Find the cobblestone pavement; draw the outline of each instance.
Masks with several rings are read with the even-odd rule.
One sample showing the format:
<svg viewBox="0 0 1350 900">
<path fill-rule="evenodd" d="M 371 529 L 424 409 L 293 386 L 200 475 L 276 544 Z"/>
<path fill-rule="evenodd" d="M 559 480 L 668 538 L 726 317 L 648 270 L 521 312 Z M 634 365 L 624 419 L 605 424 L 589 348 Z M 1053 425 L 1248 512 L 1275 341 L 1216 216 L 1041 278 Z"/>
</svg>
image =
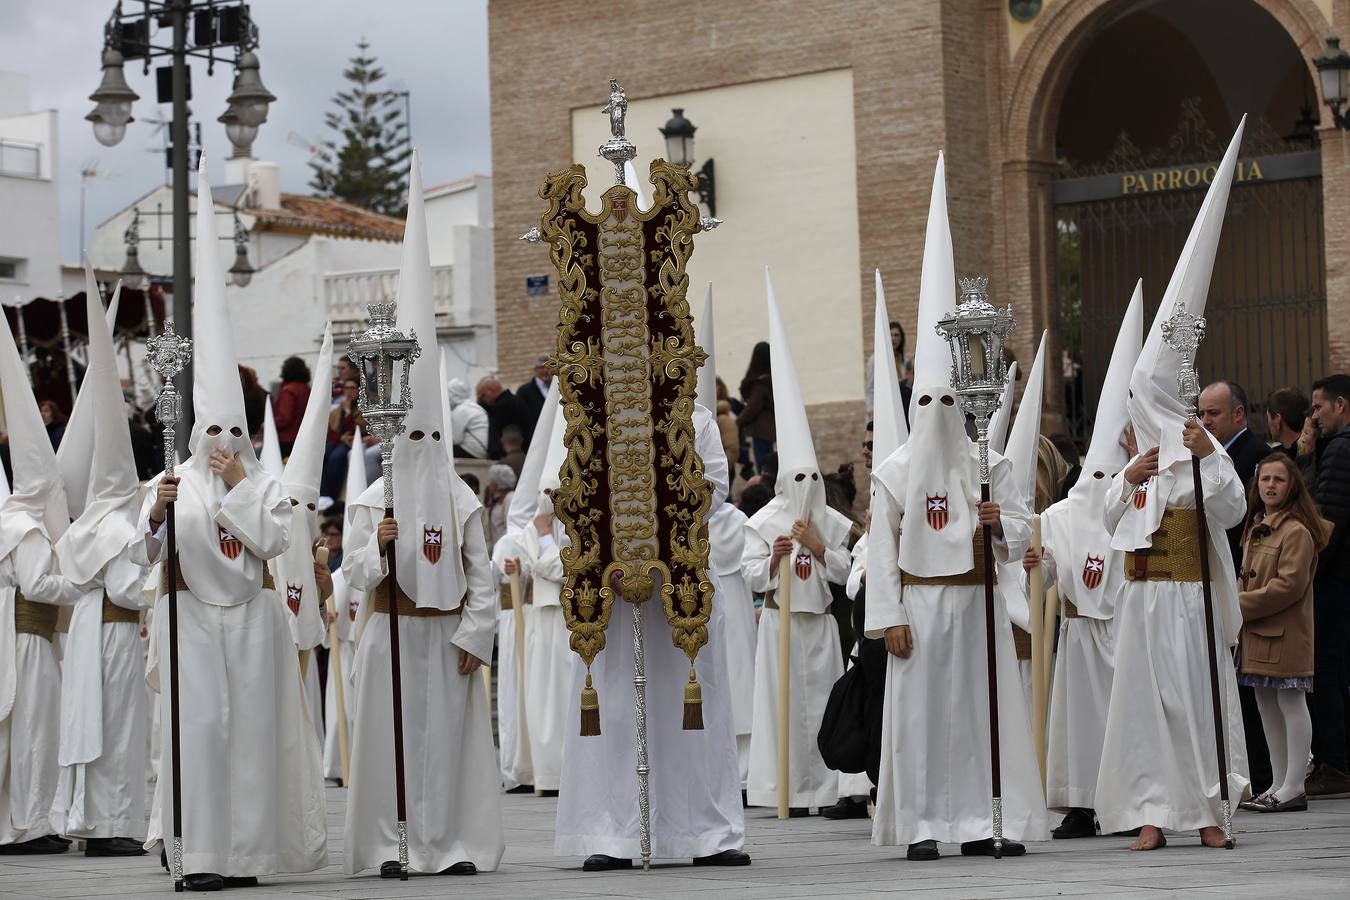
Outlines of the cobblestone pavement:
<svg viewBox="0 0 1350 900">
<path fill-rule="evenodd" d="M 694 869 L 685 861 L 658 864 L 649 872 L 586 874 L 579 870 L 580 860 L 552 856 L 555 800 L 516 795 L 503 796 L 508 847 L 500 871 L 471 878 L 415 877 L 404 883 L 367 876 L 347 879 L 341 872 L 344 790 L 329 786 L 330 866 L 315 874 L 266 878 L 258 888 L 230 892 L 248 900 L 276 897 L 343 898 L 458 896 L 481 898 L 714 898 L 847 897 L 896 892 L 918 897 L 1022 897 L 1069 896 L 1157 897 L 1183 893 L 1272 898 L 1350 896 L 1350 800 L 1317 801 L 1306 814 L 1239 814 L 1240 846 L 1231 852 L 1201 848 L 1195 835 L 1173 835 L 1167 849 L 1143 855 L 1127 852 L 1128 839 L 1110 837 L 1030 844 L 1025 858 L 1000 860 L 960 858 L 957 847 L 943 846 L 944 858 L 936 863 L 906 863 L 901 849 L 871 847 L 868 821 L 833 822 L 816 817 L 778 822 L 770 810 L 747 810 L 747 847 L 755 862 L 748 868 Z M 0 898 L 171 897 L 173 887 L 153 858 L 88 859 L 74 850 L 64 855 L 47 857 L 0 857 Z"/>
</svg>

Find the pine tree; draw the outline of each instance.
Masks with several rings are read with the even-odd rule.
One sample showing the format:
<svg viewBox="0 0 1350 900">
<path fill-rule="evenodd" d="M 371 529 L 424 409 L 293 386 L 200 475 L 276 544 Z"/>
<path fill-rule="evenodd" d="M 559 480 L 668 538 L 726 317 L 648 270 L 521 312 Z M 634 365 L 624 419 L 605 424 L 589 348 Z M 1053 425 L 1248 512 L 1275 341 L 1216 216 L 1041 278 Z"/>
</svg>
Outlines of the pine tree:
<svg viewBox="0 0 1350 900">
<path fill-rule="evenodd" d="M 336 93 L 333 102 L 337 109 L 326 114 L 324 123 L 339 137 L 324 142 L 316 160 L 309 163 L 315 174 L 309 186 L 321 196 L 335 198 L 385 214 L 401 216 L 406 208 L 404 197 L 407 186 L 407 165 L 411 151 L 406 120 L 398 93 L 379 87 L 386 74 L 369 50 L 369 44 L 363 37 L 357 44 L 358 55 L 349 59 L 350 66 L 342 74 L 352 87 Z"/>
</svg>

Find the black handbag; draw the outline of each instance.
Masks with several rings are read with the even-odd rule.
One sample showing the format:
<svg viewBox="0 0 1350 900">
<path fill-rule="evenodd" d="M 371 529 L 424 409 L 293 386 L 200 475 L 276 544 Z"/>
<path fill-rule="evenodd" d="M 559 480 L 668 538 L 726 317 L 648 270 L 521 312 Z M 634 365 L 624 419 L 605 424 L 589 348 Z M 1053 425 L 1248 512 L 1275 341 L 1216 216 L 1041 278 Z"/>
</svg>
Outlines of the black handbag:
<svg viewBox="0 0 1350 900">
<path fill-rule="evenodd" d="M 832 687 L 817 736 L 817 744 L 824 762 L 831 769 L 845 773 L 859 773 L 867 771 L 870 756 L 868 719 L 869 691 L 865 675 L 856 658 L 850 658 L 851 665 Z"/>
</svg>

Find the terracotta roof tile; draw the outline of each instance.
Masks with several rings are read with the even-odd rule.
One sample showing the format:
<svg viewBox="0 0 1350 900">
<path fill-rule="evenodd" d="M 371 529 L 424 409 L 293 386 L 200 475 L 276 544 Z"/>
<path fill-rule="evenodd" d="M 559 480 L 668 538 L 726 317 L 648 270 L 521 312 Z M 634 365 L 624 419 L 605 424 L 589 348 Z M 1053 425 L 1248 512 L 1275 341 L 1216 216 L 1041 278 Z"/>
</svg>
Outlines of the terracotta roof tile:
<svg viewBox="0 0 1350 900">
<path fill-rule="evenodd" d="M 338 200 L 282 192 L 280 199 L 282 209 L 274 210 L 251 208 L 241 210 L 262 225 L 349 237 L 358 237 L 378 240 L 401 241 L 403 234 L 403 221 Z"/>
</svg>

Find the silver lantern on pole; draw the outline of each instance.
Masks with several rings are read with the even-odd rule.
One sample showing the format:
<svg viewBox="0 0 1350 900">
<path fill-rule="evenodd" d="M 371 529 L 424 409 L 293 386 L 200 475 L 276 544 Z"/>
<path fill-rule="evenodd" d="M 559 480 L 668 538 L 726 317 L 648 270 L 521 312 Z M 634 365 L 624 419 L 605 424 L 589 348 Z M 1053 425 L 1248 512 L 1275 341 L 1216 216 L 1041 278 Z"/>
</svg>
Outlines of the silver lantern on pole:
<svg viewBox="0 0 1350 900">
<path fill-rule="evenodd" d="M 947 340 L 952 356 L 951 385 L 964 411 L 974 418 L 977 431 L 982 502 L 990 502 L 989 463 L 989 426 L 991 418 L 1000 407 L 1008 376 L 1004 350 L 1015 321 L 1011 306 L 1001 310 L 989 303 L 987 292 L 988 279 L 984 277 L 960 278 L 960 298 L 957 308 L 937 324 L 937 332 Z M 996 622 L 994 601 L 992 527 L 982 524 L 989 718 L 992 799 L 991 804 L 992 832 L 995 858 L 1001 858 L 1003 843 L 997 676 Z"/>
<path fill-rule="evenodd" d="M 386 519 L 394 516 L 393 452 L 395 439 L 404 431 L 404 422 L 412 404 L 410 369 L 422 352 L 414 333 L 402 334 L 395 326 L 396 305 L 392 303 L 373 303 L 368 306 L 369 328 L 350 340 L 348 356 L 362 373 L 359 381 L 358 404 L 369 432 L 380 440 L 383 493 Z M 398 621 L 397 559 L 392 541 L 384 552 L 388 569 L 383 588 L 387 591 L 391 670 L 395 778 L 400 879 L 407 880 L 409 860 L 403 742 L 401 674 Z"/>
</svg>

